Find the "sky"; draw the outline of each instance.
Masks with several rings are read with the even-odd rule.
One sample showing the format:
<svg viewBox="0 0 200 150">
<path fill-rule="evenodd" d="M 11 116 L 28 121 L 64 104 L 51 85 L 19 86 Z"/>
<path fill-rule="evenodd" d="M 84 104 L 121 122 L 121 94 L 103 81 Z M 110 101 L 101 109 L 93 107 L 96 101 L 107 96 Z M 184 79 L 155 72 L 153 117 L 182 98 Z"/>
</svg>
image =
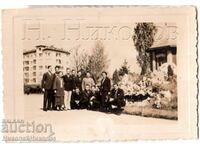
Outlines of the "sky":
<svg viewBox="0 0 200 150">
<path fill-rule="evenodd" d="M 58 48 L 62 48 L 68 51 L 72 51 L 74 47 L 80 45 L 80 49 L 81 49 L 90 54 L 95 45 L 96 41 L 100 41 L 104 44 L 105 52 L 109 61 L 108 72 L 111 76 L 115 69 L 119 69 L 123 63 L 125 59 L 128 61 L 128 65 L 130 66 L 130 70 L 133 72 L 139 73 L 140 69 L 136 61 L 137 52 L 135 49 L 132 38 L 134 26 L 134 23 L 107 22 L 103 22 L 87 21 L 89 20 L 83 22 L 79 21 L 74 23 L 74 21 L 67 21 L 63 23 L 62 19 L 58 19 L 58 21 L 55 21 L 55 17 L 52 22 L 50 19 L 41 21 L 35 20 L 29 20 L 22 23 L 22 33 L 23 45 L 24 51 L 34 49 L 36 45 L 49 45 L 47 46 L 53 45 Z"/>
<path fill-rule="evenodd" d="M 95 45 L 95 41 L 101 41 L 103 44 L 105 49 L 105 53 L 108 57 L 109 62 L 108 66 L 108 72 L 111 76 L 115 69 L 119 69 L 122 65 L 125 59 L 127 60 L 131 72 L 140 73 L 141 70 L 136 60 L 137 52 L 134 46 L 132 38 L 134 32 L 134 28 L 136 24 L 136 22 L 129 20 L 125 18 L 116 17 L 112 17 L 112 21 L 108 15 L 108 17 L 94 16 L 95 15 L 88 17 L 88 16 L 80 18 L 68 18 L 68 19 L 61 17 L 37 18 L 27 19 L 21 19 L 21 37 L 23 43 L 23 47 L 24 51 L 34 49 L 36 45 L 46 45 L 48 46 L 53 45 L 58 48 L 63 48 L 64 50 L 71 51 L 80 44 L 80 49 L 84 50 L 86 53 L 90 54 Z M 170 39 L 168 35 L 175 35 L 170 33 L 174 33 L 174 28 L 169 28 L 169 30 L 165 30 L 167 25 L 166 23 L 157 23 L 156 26 L 160 26 L 157 37 L 162 39 L 166 44 L 166 40 Z M 174 26 L 174 24 L 168 23 L 168 26 Z"/>
</svg>

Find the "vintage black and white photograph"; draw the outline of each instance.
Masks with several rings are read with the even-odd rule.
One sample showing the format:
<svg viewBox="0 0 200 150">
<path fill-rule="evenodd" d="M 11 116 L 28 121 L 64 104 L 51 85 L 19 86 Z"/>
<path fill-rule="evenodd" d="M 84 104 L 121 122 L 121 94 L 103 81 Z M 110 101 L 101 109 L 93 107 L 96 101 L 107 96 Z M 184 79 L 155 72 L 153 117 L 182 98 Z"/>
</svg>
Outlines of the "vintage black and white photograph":
<svg viewBox="0 0 200 150">
<path fill-rule="evenodd" d="M 177 33 L 177 26 L 172 23 L 161 23 L 157 24 L 152 22 L 133 23 L 133 29 L 130 27 L 122 26 L 120 34 L 125 34 L 117 37 L 122 43 L 124 39 L 125 46 L 123 43 L 113 45 L 113 40 L 105 41 L 106 39 L 102 40 L 98 40 L 98 34 L 103 34 L 106 29 L 93 28 L 95 29 L 81 29 L 90 32 L 92 37 L 96 39 L 80 43 L 71 43 L 66 40 L 66 47 L 59 48 L 58 43 L 49 43 L 45 40 L 38 42 L 38 45 L 30 45 L 31 42 L 23 41 L 28 46 L 24 48 L 23 54 L 24 92 L 27 96 L 27 99 L 36 99 L 32 102 L 41 102 L 43 98 L 43 105 L 38 103 L 38 108 L 42 108 L 43 111 L 59 111 L 78 110 L 89 110 L 98 111 L 108 113 L 115 113 L 119 114 L 124 113 L 128 114 L 177 120 L 177 100 L 178 102 L 177 91 L 176 57 L 177 49 L 176 43 Z M 72 29 L 71 36 L 74 36 L 73 30 L 79 33 L 78 29 Z M 28 28 L 34 28 L 34 24 L 29 24 Z M 36 23 L 36 30 L 40 30 Z M 51 28 L 56 28 L 57 24 Z"/>
</svg>

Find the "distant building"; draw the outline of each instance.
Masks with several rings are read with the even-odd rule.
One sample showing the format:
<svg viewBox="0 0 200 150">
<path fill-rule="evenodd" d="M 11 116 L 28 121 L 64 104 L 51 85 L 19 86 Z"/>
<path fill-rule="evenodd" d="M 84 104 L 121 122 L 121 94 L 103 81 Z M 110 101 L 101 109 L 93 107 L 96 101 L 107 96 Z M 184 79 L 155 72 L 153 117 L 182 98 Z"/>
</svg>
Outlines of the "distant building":
<svg viewBox="0 0 200 150">
<path fill-rule="evenodd" d="M 69 64 L 69 55 L 70 53 L 61 49 L 58 49 L 52 46 L 49 47 L 44 45 L 37 45 L 35 49 L 26 51 L 23 52 L 23 66 L 24 80 L 24 84 L 27 85 L 40 85 L 41 83 L 42 77 L 44 72 L 46 72 L 48 68 L 48 65 L 50 65 L 54 68 L 56 66 L 60 66 L 61 70 L 61 71 L 65 71 L 66 68 Z"/>
<path fill-rule="evenodd" d="M 176 65 L 177 63 L 176 57 L 177 51 L 176 40 L 176 36 L 170 37 L 170 34 L 169 29 L 176 26 L 170 24 L 166 24 L 162 27 L 168 29 L 167 32 L 163 32 L 161 35 L 163 36 L 163 38 L 156 40 L 151 48 L 147 50 L 150 56 L 150 67 L 152 71 L 156 70 L 164 63 L 172 63 Z"/>
</svg>

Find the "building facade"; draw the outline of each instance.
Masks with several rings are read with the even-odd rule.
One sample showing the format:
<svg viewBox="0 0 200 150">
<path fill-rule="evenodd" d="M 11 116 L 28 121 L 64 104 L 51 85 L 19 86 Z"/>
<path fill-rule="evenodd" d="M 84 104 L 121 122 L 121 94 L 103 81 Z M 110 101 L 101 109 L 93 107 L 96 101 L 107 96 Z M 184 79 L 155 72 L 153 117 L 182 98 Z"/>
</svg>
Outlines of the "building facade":
<svg viewBox="0 0 200 150">
<path fill-rule="evenodd" d="M 160 47 L 156 47 L 150 48 L 147 52 L 149 53 L 150 57 L 150 69 L 153 71 L 158 69 L 162 64 L 167 63 L 172 63 L 176 65 L 177 64 L 176 60 L 176 56 L 177 50 L 176 46 L 172 45 L 164 45 Z"/>
<path fill-rule="evenodd" d="M 157 28 L 160 29 L 160 32 L 157 32 L 156 38 L 153 45 L 147 51 L 150 57 L 150 65 L 151 71 L 157 70 L 162 64 L 167 63 L 172 63 L 176 65 L 177 65 L 177 56 L 176 58 L 177 52 L 177 48 L 176 44 L 177 36 L 177 28 L 175 24 L 171 23 L 165 23 L 163 24 L 159 24 Z"/>
<path fill-rule="evenodd" d="M 70 53 L 62 49 L 58 49 L 52 46 L 39 45 L 34 48 L 36 49 L 25 51 L 23 53 L 23 66 L 24 80 L 24 84 L 27 85 L 40 85 L 41 83 L 42 78 L 43 74 L 47 71 L 49 65 L 50 65 L 54 68 L 56 66 L 60 66 L 61 71 L 65 71 L 67 67 L 69 64 L 69 57 Z"/>
</svg>

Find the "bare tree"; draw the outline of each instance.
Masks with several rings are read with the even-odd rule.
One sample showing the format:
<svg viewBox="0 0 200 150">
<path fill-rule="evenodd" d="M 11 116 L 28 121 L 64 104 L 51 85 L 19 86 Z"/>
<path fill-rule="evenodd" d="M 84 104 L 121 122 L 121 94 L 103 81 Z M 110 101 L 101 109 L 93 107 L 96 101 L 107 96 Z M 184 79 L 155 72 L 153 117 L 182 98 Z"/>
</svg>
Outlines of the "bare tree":
<svg viewBox="0 0 200 150">
<path fill-rule="evenodd" d="M 107 57 L 104 53 L 104 47 L 102 42 L 101 41 L 97 41 L 95 44 L 95 46 L 92 51 L 92 55 L 90 56 L 89 57 L 88 70 L 92 73 L 95 80 L 97 81 L 99 78 L 102 72 L 102 71 L 106 71 L 108 67 L 108 62 Z"/>
<path fill-rule="evenodd" d="M 83 48 L 82 50 L 80 45 L 78 45 L 72 50 L 73 52 L 73 56 L 74 66 L 76 70 L 76 71 L 81 70 L 86 70 L 86 69 L 88 65 L 88 58 L 89 56 L 84 50 Z"/>
</svg>

